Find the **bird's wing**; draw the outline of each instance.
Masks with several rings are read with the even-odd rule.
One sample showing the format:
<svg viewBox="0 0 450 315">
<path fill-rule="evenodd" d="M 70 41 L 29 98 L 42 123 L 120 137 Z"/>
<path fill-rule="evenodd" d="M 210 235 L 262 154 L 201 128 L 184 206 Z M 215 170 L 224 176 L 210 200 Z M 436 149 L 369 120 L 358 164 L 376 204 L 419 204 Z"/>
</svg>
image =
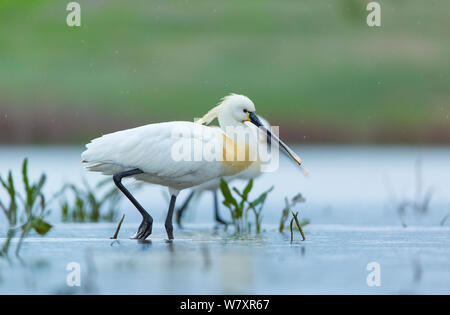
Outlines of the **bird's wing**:
<svg viewBox="0 0 450 315">
<path fill-rule="evenodd" d="M 115 167 L 114 170 L 118 167 L 125 169 L 139 168 L 146 173 L 161 177 L 179 177 L 191 174 L 202 174 L 205 170 L 205 161 L 193 162 L 176 159 L 173 158 L 173 154 L 174 146 L 179 145 L 181 140 L 190 142 L 192 146 L 199 145 L 199 146 L 210 145 L 216 141 L 221 141 L 222 133 L 220 129 L 205 126 L 189 122 L 167 122 L 165 123 L 152 124 L 107 134 L 93 140 L 86 145 L 87 149 L 82 155 L 83 161 L 91 165 L 96 164 L 106 164 Z M 207 170 L 213 179 L 212 170 Z M 217 166 L 217 161 L 213 162 L 209 162 Z M 98 170 L 105 173 L 104 168 Z"/>
</svg>

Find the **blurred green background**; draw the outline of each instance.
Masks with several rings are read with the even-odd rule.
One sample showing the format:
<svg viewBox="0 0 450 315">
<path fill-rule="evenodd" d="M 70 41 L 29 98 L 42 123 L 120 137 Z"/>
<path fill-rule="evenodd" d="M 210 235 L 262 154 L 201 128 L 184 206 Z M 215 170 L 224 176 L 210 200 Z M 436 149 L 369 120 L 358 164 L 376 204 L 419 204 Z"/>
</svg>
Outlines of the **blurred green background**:
<svg viewBox="0 0 450 315">
<path fill-rule="evenodd" d="M 357 0 L 281 0 L 263 0 L 153 1 L 81 0 L 81 27 L 67 27 L 66 22 L 68 0 L 0 0 L 0 143 L 82 143 L 102 133 L 147 123 L 169 120 L 191 120 L 202 115 L 225 95 L 231 92 L 246 94 L 254 101 L 258 113 L 280 128 L 281 137 L 301 143 L 450 143 L 450 0 L 414 0 L 378 1 L 382 7 L 381 27 L 369 28 L 366 23 L 366 5 L 371 1 Z"/>
</svg>

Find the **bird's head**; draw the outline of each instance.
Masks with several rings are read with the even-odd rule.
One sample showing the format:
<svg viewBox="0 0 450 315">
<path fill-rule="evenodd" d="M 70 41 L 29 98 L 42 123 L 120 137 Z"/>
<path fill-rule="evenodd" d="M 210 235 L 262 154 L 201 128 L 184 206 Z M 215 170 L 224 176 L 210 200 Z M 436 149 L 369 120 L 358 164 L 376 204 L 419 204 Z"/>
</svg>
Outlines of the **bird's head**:
<svg viewBox="0 0 450 315">
<path fill-rule="evenodd" d="M 221 103 L 222 111 L 219 115 L 219 122 L 222 120 L 227 120 L 230 124 L 232 120 L 234 125 L 242 124 L 250 120 L 249 114 L 255 111 L 255 106 L 251 100 L 247 97 L 243 95 L 232 94 L 223 98 Z"/>
<path fill-rule="evenodd" d="M 265 127 L 259 118 L 255 113 L 255 106 L 249 98 L 243 95 L 231 94 L 222 99 L 219 105 L 210 110 L 205 116 L 196 121 L 198 123 L 205 124 L 209 124 L 214 118 L 218 118 L 220 127 L 223 129 L 234 126 L 246 126 L 245 123 L 250 122 L 259 128 L 278 144 L 281 150 L 295 161 L 298 165 L 302 164 L 301 159 L 280 139 Z"/>
<path fill-rule="evenodd" d="M 209 124 L 216 118 L 218 119 L 220 126 L 224 127 L 233 126 L 237 126 L 241 125 L 250 120 L 249 113 L 255 111 L 255 107 L 252 101 L 247 97 L 243 95 L 231 94 L 221 99 L 220 103 L 215 107 L 211 109 L 208 113 L 201 118 L 196 120 L 197 123 L 204 124 Z"/>
</svg>

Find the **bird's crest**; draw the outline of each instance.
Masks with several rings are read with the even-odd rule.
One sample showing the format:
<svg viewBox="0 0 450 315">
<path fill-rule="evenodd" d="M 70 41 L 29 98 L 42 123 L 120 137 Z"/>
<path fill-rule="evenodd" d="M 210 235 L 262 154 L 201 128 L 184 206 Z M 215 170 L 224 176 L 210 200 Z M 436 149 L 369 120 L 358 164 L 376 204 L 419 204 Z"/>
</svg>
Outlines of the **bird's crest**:
<svg viewBox="0 0 450 315">
<path fill-rule="evenodd" d="M 214 119 L 218 117 L 219 114 L 222 110 L 226 101 L 230 99 L 232 97 L 236 95 L 237 94 L 232 93 L 231 94 L 224 97 L 220 100 L 219 104 L 207 112 L 203 117 L 194 119 L 195 123 L 209 125 Z"/>
</svg>

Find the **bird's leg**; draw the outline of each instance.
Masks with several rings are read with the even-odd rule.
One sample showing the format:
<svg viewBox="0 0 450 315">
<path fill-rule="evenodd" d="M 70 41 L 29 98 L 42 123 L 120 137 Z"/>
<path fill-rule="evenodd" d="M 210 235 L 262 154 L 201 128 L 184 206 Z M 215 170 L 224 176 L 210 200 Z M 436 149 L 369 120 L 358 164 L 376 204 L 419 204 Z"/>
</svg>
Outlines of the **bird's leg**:
<svg viewBox="0 0 450 315">
<path fill-rule="evenodd" d="M 219 213 L 219 208 L 217 192 L 216 189 L 214 192 L 213 190 L 214 204 L 214 213 L 216 222 L 220 223 L 221 224 L 227 225 L 229 223 L 222 219 Z"/>
<path fill-rule="evenodd" d="M 195 193 L 196 192 L 192 191 L 185 200 L 180 208 L 177 209 L 175 214 L 176 216 L 176 222 L 178 226 L 178 227 L 182 228 L 181 222 L 184 211 L 186 210 L 188 205 Z"/>
<path fill-rule="evenodd" d="M 141 223 L 137 232 L 133 238 L 137 239 L 144 240 L 152 233 L 152 227 L 153 219 L 132 195 L 123 185 L 121 181 L 124 177 L 126 177 L 141 174 L 144 172 L 139 169 L 135 169 L 133 170 L 127 171 L 116 174 L 112 177 L 116 185 L 122 192 L 133 204 L 141 214 L 143 218 L 142 223 Z"/>
<path fill-rule="evenodd" d="M 173 235 L 173 231 L 172 218 L 176 200 L 176 196 L 172 195 L 171 198 L 169 208 L 166 219 L 165 224 L 165 226 L 169 241 L 174 239 Z"/>
</svg>

